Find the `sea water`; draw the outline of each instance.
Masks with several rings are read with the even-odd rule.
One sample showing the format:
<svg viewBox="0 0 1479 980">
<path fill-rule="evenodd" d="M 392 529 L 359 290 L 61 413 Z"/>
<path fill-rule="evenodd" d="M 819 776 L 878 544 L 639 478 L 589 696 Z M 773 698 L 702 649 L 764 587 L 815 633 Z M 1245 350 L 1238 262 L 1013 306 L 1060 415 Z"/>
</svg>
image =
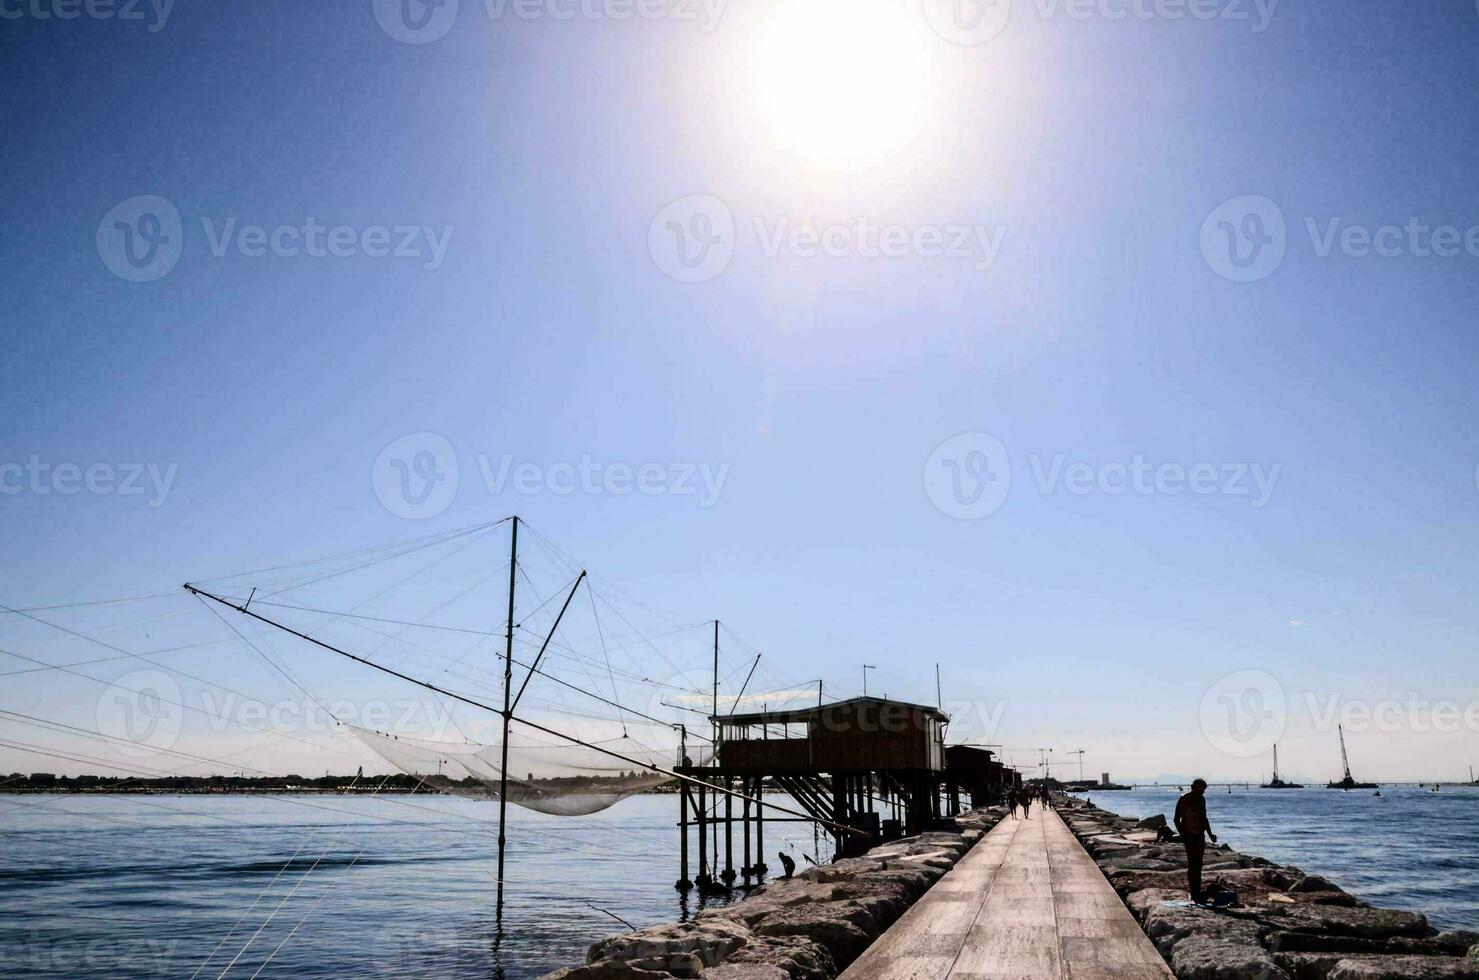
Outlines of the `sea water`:
<svg viewBox="0 0 1479 980">
<path fill-rule="evenodd" d="M 637 796 L 593 817 L 560 818 L 509 808 L 506 906 L 501 928 L 496 915 L 497 804 L 451 797 L 12 795 L 0 799 L 0 974 L 7 977 L 208 978 L 526 978 L 581 961 L 592 940 L 634 927 L 676 920 L 697 911 L 696 896 L 684 901 L 672 886 L 678 875 L 677 796 Z M 1325 790 L 1208 792 L 1208 813 L 1221 839 L 1242 851 L 1322 874 L 1372 903 L 1427 912 L 1439 927 L 1479 929 L 1479 790 L 1388 789 L 1381 796 Z M 766 863 L 777 868 L 776 851 L 787 850 L 802 865 L 829 847 L 808 824 L 767 822 Z M 1172 811 L 1177 793 L 1168 790 L 1089 793 L 1098 805 L 1136 817 Z M 742 842 L 737 827 L 734 846 L 738 866 Z"/>
</svg>

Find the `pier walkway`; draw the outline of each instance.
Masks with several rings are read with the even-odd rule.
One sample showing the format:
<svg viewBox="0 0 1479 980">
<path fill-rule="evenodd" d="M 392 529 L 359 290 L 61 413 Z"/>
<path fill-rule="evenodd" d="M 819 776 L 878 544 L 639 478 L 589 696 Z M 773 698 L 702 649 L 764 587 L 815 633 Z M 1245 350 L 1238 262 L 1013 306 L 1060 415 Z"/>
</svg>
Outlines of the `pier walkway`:
<svg viewBox="0 0 1479 980">
<path fill-rule="evenodd" d="M 1003 820 L 840 976 L 842 980 L 1169 980 L 1172 974 L 1094 862 L 1055 812 L 1034 806 L 1029 820 Z"/>
</svg>

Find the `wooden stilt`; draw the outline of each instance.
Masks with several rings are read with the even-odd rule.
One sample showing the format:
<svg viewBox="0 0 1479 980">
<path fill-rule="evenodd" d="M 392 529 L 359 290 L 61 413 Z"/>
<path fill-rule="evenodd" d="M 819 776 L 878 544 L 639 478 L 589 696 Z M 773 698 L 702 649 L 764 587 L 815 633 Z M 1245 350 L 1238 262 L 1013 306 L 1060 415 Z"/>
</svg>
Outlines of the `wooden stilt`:
<svg viewBox="0 0 1479 980">
<path fill-rule="evenodd" d="M 736 877 L 733 865 L 733 836 L 732 832 L 733 816 L 733 796 L 726 793 L 724 803 L 724 824 L 725 866 L 722 876 L 722 880 L 726 886 L 731 886 Z M 724 784 L 727 790 L 732 789 L 732 777 L 725 775 Z"/>
<path fill-rule="evenodd" d="M 690 796 L 689 785 L 685 782 L 679 782 L 680 796 L 680 876 L 674 887 L 685 892 L 692 888 L 692 882 L 689 877 L 688 835 Z"/>
<path fill-rule="evenodd" d="M 751 805 L 749 798 L 755 796 L 751 780 L 745 777 L 742 781 L 743 792 L 746 797 L 743 803 L 741 816 L 743 845 L 743 861 L 740 872 L 743 883 L 748 885 L 752 870 L 751 837 L 750 819 Z"/>
<path fill-rule="evenodd" d="M 757 860 L 751 869 L 757 878 L 763 878 L 768 869 L 766 862 L 764 839 L 764 831 L 765 811 L 764 806 L 757 806 L 755 826 L 756 830 L 756 844 Z M 763 776 L 755 778 L 754 787 L 754 798 L 763 802 Z"/>
<path fill-rule="evenodd" d="M 696 811 L 699 849 L 698 859 L 699 873 L 695 881 L 701 891 L 708 885 L 710 880 L 709 873 L 707 845 L 707 796 L 704 784 L 700 783 L 697 788 L 697 804 Z"/>
</svg>

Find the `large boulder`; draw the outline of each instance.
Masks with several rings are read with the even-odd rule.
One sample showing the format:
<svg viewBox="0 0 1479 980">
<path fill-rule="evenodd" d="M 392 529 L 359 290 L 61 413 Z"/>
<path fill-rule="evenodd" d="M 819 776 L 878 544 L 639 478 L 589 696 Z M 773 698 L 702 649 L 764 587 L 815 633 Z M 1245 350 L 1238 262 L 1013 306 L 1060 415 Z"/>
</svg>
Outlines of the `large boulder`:
<svg viewBox="0 0 1479 980">
<path fill-rule="evenodd" d="M 1224 913 L 1190 905 L 1184 902 L 1167 902 L 1150 907 L 1146 912 L 1144 922 L 1145 931 L 1162 955 L 1170 958 L 1178 944 L 1190 937 L 1241 945 L 1261 946 L 1261 938 L 1266 930 L 1258 922 Z"/>
<path fill-rule="evenodd" d="M 845 968 L 867 948 L 872 937 L 834 905 L 811 908 L 789 908 L 763 919 L 757 930 L 761 935 L 777 937 L 786 936 L 799 936 L 813 939 L 826 948 L 839 968 Z"/>
<path fill-rule="evenodd" d="M 1143 924 L 1150 909 L 1169 901 L 1186 900 L 1185 889 L 1147 888 L 1130 893 L 1125 899 L 1126 904 L 1133 916 Z"/>
<path fill-rule="evenodd" d="M 1327 980 L 1479 980 L 1479 964 L 1468 958 L 1424 956 L 1389 956 L 1342 960 L 1329 972 Z"/>
<path fill-rule="evenodd" d="M 1479 950 L 1479 933 L 1465 930 L 1446 930 L 1433 937 L 1434 942 L 1444 947 L 1446 951 L 1454 955 L 1463 955 L 1472 951 Z"/>
<path fill-rule="evenodd" d="M 1422 937 L 1431 935 L 1432 931 L 1425 916 L 1412 912 L 1364 907 L 1347 907 L 1326 905 L 1301 904 L 1271 907 L 1268 911 L 1266 921 L 1280 929 L 1384 939 L 1401 936 Z"/>
<path fill-rule="evenodd" d="M 670 980 L 674 976 L 666 972 L 658 972 L 639 969 L 626 962 L 605 962 L 558 970 L 544 975 L 540 980 Z"/>
<path fill-rule="evenodd" d="M 1228 938 L 1203 937 L 1194 935 L 1176 944 L 1172 956 L 1172 968 L 1178 980 L 1290 980 L 1289 975 L 1278 966 L 1266 950 L 1255 941 L 1248 941 L 1246 937 Z"/>
<path fill-rule="evenodd" d="M 1140 871 L 1177 871 L 1183 866 L 1175 863 L 1146 856 L 1125 855 L 1112 857 L 1108 863 L 1106 870 L 1111 872 L 1123 870 Z"/>
<path fill-rule="evenodd" d="M 1385 948 L 1387 953 L 1399 953 L 1447 956 L 1463 956 L 1479 942 L 1479 936 L 1471 932 L 1463 931 L 1445 931 L 1429 938 L 1396 937 L 1385 942 Z"/>
<path fill-rule="evenodd" d="M 837 964 L 828 949 L 814 939 L 798 935 L 761 936 L 731 956 L 722 966 L 767 966 L 782 970 L 792 980 L 831 980 L 838 972 Z"/>
<path fill-rule="evenodd" d="M 609 938 L 593 944 L 587 956 L 587 965 L 595 965 L 603 961 L 625 963 L 639 969 L 696 975 L 693 969 L 717 965 L 753 939 L 753 933 L 741 923 L 715 917 L 698 919 L 693 922 L 656 926 Z"/>
<path fill-rule="evenodd" d="M 757 963 L 737 963 L 729 962 L 702 973 L 704 980 L 791 980 L 790 974 L 785 970 L 777 966 Z"/>
<path fill-rule="evenodd" d="M 1307 875 L 1293 882 L 1286 890 L 1297 893 L 1306 892 L 1320 892 L 1341 891 L 1343 890 L 1323 877 L 1318 875 Z"/>
</svg>

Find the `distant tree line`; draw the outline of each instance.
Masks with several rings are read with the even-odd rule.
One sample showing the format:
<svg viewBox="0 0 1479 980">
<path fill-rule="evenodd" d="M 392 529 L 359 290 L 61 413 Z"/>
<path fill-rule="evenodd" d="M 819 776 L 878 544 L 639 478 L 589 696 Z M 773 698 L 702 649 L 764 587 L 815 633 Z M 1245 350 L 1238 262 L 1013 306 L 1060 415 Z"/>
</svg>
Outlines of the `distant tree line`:
<svg viewBox="0 0 1479 980">
<path fill-rule="evenodd" d="M 165 792 L 170 793 L 340 791 L 352 789 L 358 792 L 408 792 L 436 793 L 440 791 L 431 784 L 454 785 L 450 779 L 422 781 L 422 777 L 404 774 L 386 776 L 326 775 L 315 777 L 296 775 L 253 777 L 241 775 L 150 777 L 130 777 L 91 775 L 70 776 L 38 772 L 29 774 L 13 773 L 0 781 L 0 792 Z M 469 787 L 479 785 L 470 778 L 461 782 Z"/>
</svg>

